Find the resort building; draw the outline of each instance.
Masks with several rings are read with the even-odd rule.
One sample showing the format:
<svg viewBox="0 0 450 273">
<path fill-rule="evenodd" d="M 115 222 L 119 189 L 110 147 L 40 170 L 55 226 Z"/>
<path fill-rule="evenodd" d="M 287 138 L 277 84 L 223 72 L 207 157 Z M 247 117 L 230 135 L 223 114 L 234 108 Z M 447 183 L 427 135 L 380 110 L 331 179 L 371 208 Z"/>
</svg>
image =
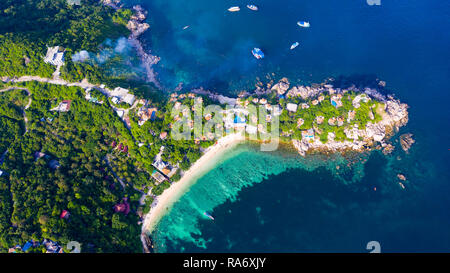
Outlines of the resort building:
<svg viewBox="0 0 450 273">
<path fill-rule="evenodd" d="M 129 105 L 133 105 L 135 101 L 135 99 L 136 99 L 134 95 L 130 94 L 125 95 L 122 99 L 122 101 L 129 104 Z"/>
<path fill-rule="evenodd" d="M 360 107 L 360 103 L 361 101 L 365 103 L 366 103 L 371 99 L 365 94 L 360 94 L 358 95 L 353 99 L 352 104 L 354 108 L 358 108 Z"/>
<path fill-rule="evenodd" d="M 331 126 L 334 126 L 336 122 L 336 118 L 334 117 L 333 117 L 328 120 L 328 124 Z"/>
<path fill-rule="evenodd" d="M 54 46 L 56 47 L 48 47 L 47 53 L 44 59 L 44 62 L 47 63 L 57 66 L 61 66 L 64 65 L 64 50 L 63 48 L 59 46 Z"/>
<path fill-rule="evenodd" d="M 289 103 L 286 105 L 286 109 L 291 112 L 296 112 L 298 107 L 298 105 L 297 104 Z"/>
<path fill-rule="evenodd" d="M 314 140 L 314 130 L 312 129 L 307 129 L 309 130 L 302 131 L 302 139 L 305 140 L 310 141 Z"/>
<path fill-rule="evenodd" d="M 343 106 L 341 99 L 337 96 L 332 96 L 330 99 L 331 104 L 335 107 L 338 108 L 342 106 Z"/>
<path fill-rule="evenodd" d="M 353 120 L 354 120 L 356 113 L 355 111 L 351 110 L 348 111 L 348 115 L 347 122 L 349 123 Z"/>
<path fill-rule="evenodd" d="M 308 109 L 309 107 L 310 106 L 306 103 L 302 103 L 301 105 L 302 109 Z"/>
<path fill-rule="evenodd" d="M 63 101 L 56 107 L 50 110 L 53 111 L 64 112 L 68 112 L 70 110 L 71 102 L 70 100 L 65 100 Z"/>
<path fill-rule="evenodd" d="M 324 117 L 322 116 L 317 116 L 316 119 L 317 124 L 322 124 L 324 120 Z"/>
<path fill-rule="evenodd" d="M 167 137 L 167 132 L 164 131 L 160 133 L 160 138 L 161 140 L 165 140 Z"/>
<path fill-rule="evenodd" d="M 116 112 L 120 118 L 123 118 L 124 115 L 124 111 L 122 110 L 117 110 Z"/>
<path fill-rule="evenodd" d="M 338 117 L 337 120 L 337 125 L 339 126 L 343 126 L 344 124 L 344 118 L 342 117 Z"/>
<path fill-rule="evenodd" d="M 121 203 L 116 204 L 114 207 L 114 211 L 117 213 L 122 213 L 126 215 L 130 212 L 130 206 L 128 202 L 126 197 L 124 197 Z"/>
<path fill-rule="evenodd" d="M 201 97 L 197 97 L 195 100 L 195 102 L 199 103 L 203 103 L 203 98 Z"/>
<path fill-rule="evenodd" d="M 129 94 L 129 90 L 124 88 L 118 87 L 111 91 L 109 95 L 116 98 L 117 99 L 112 98 L 111 101 L 116 104 L 123 102 L 130 104 L 128 105 L 133 105 L 136 99 L 136 98 L 133 94 Z"/>
<path fill-rule="evenodd" d="M 118 104 L 120 101 L 121 100 L 117 97 L 112 97 L 111 100 L 114 104 Z"/>
<path fill-rule="evenodd" d="M 67 219 L 71 216 L 70 215 L 69 211 L 65 210 L 63 210 L 60 215 L 60 218 L 63 219 Z"/>
<path fill-rule="evenodd" d="M 150 120 L 154 121 L 153 120 L 155 119 L 157 111 L 158 111 L 157 108 L 151 108 L 141 107 L 138 112 L 137 115 L 138 119 L 139 117 L 138 125 L 141 126 L 147 121 Z"/>
</svg>

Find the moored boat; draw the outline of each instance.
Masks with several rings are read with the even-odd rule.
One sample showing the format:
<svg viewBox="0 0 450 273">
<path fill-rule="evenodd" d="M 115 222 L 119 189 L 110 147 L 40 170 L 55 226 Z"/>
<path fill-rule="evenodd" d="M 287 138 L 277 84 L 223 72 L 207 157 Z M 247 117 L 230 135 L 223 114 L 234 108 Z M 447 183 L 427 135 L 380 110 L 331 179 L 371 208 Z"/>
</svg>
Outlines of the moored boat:
<svg viewBox="0 0 450 273">
<path fill-rule="evenodd" d="M 298 26 L 306 28 L 310 27 L 310 23 L 308 22 L 302 21 L 298 21 L 297 24 Z"/>
<path fill-rule="evenodd" d="M 257 6 L 252 4 L 253 5 L 247 5 L 247 8 L 254 11 L 258 11 L 258 7 Z"/>
<path fill-rule="evenodd" d="M 261 49 L 257 48 L 255 48 L 252 50 L 252 54 L 253 54 L 255 58 L 260 59 L 264 58 L 265 56 Z"/>
<path fill-rule="evenodd" d="M 299 44 L 300 43 L 296 42 L 292 44 L 290 48 L 292 50 L 299 46 Z"/>
<path fill-rule="evenodd" d="M 236 6 L 232 7 L 231 6 L 228 10 L 228 11 L 233 12 L 235 12 L 240 11 L 240 7 Z"/>
<path fill-rule="evenodd" d="M 214 217 L 207 212 L 205 210 L 204 215 L 206 216 L 212 220 L 215 220 Z"/>
</svg>

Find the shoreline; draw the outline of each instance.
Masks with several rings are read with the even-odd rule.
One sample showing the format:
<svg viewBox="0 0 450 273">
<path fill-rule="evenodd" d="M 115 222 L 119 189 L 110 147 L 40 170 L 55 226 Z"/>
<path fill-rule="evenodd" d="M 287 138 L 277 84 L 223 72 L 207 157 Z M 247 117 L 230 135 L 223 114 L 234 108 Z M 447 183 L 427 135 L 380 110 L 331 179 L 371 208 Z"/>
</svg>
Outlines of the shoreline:
<svg viewBox="0 0 450 273">
<path fill-rule="evenodd" d="M 179 181 L 174 183 L 160 195 L 155 200 L 152 204 L 152 207 L 146 215 L 142 225 L 142 234 L 149 235 L 154 229 L 161 219 L 169 210 L 172 206 L 186 191 L 189 187 L 193 185 L 196 180 L 214 167 L 216 163 L 223 159 L 222 155 L 239 144 L 245 141 L 245 137 L 240 133 L 228 135 L 218 140 L 216 144 L 207 149 L 203 155 L 190 167 Z"/>
<path fill-rule="evenodd" d="M 140 36 L 150 28 L 149 24 L 145 22 L 147 18 L 148 11 L 144 9 L 139 5 L 136 5 L 129 9 L 133 11 L 133 15 L 127 24 L 127 28 L 131 33 L 127 38 L 129 42 L 134 48 L 141 62 L 145 69 L 146 73 L 146 80 L 154 84 L 157 88 L 161 89 L 161 85 L 157 79 L 157 76 L 152 67 L 152 66 L 157 64 L 160 60 L 160 57 L 151 54 L 151 50 L 146 51 L 143 45 L 139 39 Z M 102 0 L 102 4 L 110 7 L 117 11 L 125 5 L 119 0 Z"/>
</svg>

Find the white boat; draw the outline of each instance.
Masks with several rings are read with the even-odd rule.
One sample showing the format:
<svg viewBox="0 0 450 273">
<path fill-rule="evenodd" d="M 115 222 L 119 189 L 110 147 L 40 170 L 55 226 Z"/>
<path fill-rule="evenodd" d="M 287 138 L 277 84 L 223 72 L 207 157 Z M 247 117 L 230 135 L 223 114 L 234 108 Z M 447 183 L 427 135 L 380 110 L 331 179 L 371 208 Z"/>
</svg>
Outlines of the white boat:
<svg viewBox="0 0 450 273">
<path fill-rule="evenodd" d="M 228 10 L 228 11 L 233 12 L 235 12 L 240 11 L 240 7 L 236 6 L 232 7 L 231 6 Z"/>
<path fill-rule="evenodd" d="M 206 216 L 212 220 L 214 221 L 215 220 L 214 217 L 207 212 L 205 210 L 204 215 Z"/>
<path fill-rule="evenodd" d="M 188 25 L 186 26 L 184 26 L 183 29 L 184 30 L 188 29 L 190 26 Z"/>
<path fill-rule="evenodd" d="M 265 56 L 261 49 L 259 48 L 254 48 L 252 51 L 252 53 L 256 59 L 263 59 Z"/>
<path fill-rule="evenodd" d="M 297 25 L 301 27 L 307 28 L 310 27 L 310 23 L 308 22 L 303 21 L 299 21 L 298 23 L 297 21 Z"/>
<path fill-rule="evenodd" d="M 258 7 L 257 6 L 252 4 L 253 5 L 247 5 L 247 8 L 254 11 L 258 11 Z"/>
<path fill-rule="evenodd" d="M 292 50 L 299 46 L 299 44 L 300 43 L 296 42 L 292 44 L 290 48 Z"/>
</svg>

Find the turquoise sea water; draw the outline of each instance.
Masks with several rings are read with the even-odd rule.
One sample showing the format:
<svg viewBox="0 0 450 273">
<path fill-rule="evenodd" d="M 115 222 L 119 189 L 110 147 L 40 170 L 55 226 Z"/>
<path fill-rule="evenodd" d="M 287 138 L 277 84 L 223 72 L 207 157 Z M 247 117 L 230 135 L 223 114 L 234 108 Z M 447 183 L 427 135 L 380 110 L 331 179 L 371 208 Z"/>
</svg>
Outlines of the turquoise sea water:
<svg viewBox="0 0 450 273">
<path fill-rule="evenodd" d="M 175 0 L 132 0 L 129 4 L 141 4 L 148 9 L 151 28 L 142 38 L 148 48 L 162 59 L 156 70 L 164 87 L 170 90 L 182 82 L 186 88 L 202 86 L 226 94 L 252 88 L 258 76 L 264 82 L 286 76 L 293 82 L 306 83 L 319 82 L 328 77 L 372 75 L 388 82 L 387 88 L 410 106 L 410 122 L 401 132 L 413 132 L 416 143 L 408 155 L 403 152 L 394 138 L 395 152 L 388 157 L 377 152 L 361 156 L 362 160 L 347 169 L 348 159 L 335 158 L 325 161 L 315 158 L 302 159 L 283 151 L 267 154 L 246 146 L 237 148 L 232 156 L 198 181 L 162 220 L 154 236 L 159 251 L 216 252 L 280 252 L 364 251 L 368 241 L 379 241 L 384 252 L 450 251 L 450 214 L 450 181 L 448 173 L 449 151 L 449 87 L 450 2 L 434 0 L 381 0 L 381 6 L 368 6 L 365 0 L 328 1 L 324 0 L 256 0 L 261 11 L 251 12 L 245 8 L 246 2 L 239 1 Z M 256 45 L 263 50 L 267 58 L 258 61 L 249 53 Z M 401 189 L 396 180 L 397 173 L 404 173 L 408 179 L 405 190 Z M 300 20 L 311 21 L 311 29 L 300 29 L 295 23 Z M 240 4 L 242 12 L 228 13 L 226 8 Z M 210 211 L 216 219 L 213 223 L 201 214 Z M 294 41 L 300 41 L 300 46 L 292 52 L 289 48 Z M 182 30 L 188 24 L 190 28 Z"/>
</svg>

